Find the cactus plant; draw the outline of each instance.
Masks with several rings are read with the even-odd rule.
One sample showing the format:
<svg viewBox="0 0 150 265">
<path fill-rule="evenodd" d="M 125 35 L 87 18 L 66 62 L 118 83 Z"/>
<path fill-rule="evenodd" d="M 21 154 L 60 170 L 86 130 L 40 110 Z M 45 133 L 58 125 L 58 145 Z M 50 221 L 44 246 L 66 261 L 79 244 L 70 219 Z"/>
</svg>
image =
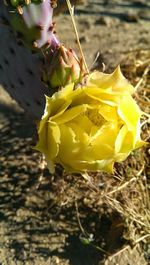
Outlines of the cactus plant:
<svg viewBox="0 0 150 265">
<path fill-rule="evenodd" d="M 55 6 L 53 1 L 49 0 L 46 0 L 41 3 L 31 3 L 22 7 L 22 11 L 23 12 L 19 13 L 14 10 L 12 13 L 12 8 L 10 5 L 7 7 L 9 14 L 10 19 L 10 23 L 18 39 L 22 40 L 25 45 L 30 48 L 36 50 L 40 49 L 44 47 L 46 48 L 50 46 L 55 45 L 57 46 L 58 41 L 57 40 L 54 33 L 54 25 L 52 21 L 53 10 L 54 6 Z"/>
<path fill-rule="evenodd" d="M 9 5 L 16 8 L 16 7 L 20 6 L 24 6 L 29 4 L 32 3 L 38 3 L 36 4 L 43 2 L 43 0 L 5 0 L 6 5 Z"/>
<path fill-rule="evenodd" d="M 17 10 L 20 15 L 21 13 L 22 15 L 23 11 L 22 7 L 26 6 L 32 3 L 37 4 L 39 4 L 45 1 L 43 0 L 4 0 L 4 3 L 8 6 L 10 6 L 12 10 Z"/>
</svg>

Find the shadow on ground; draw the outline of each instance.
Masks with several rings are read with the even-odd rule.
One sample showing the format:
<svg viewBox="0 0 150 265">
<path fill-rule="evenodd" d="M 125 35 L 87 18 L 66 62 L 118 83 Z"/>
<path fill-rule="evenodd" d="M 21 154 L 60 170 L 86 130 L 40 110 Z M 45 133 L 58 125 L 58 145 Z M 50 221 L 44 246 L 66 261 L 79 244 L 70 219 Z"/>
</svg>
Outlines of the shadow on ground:
<svg viewBox="0 0 150 265">
<path fill-rule="evenodd" d="M 86 265 L 96 265 L 104 256 L 104 252 L 97 249 L 98 246 L 107 251 L 111 252 L 118 248 L 123 242 L 121 236 L 124 228 L 114 230 L 114 221 L 119 220 L 117 216 L 106 216 L 83 204 L 84 193 L 87 189 L 84 187 L 77 191 L 80 193 L 75 195 L 74 188 L 78 183 L 73 176 L 65 176 L 61 168 L 58 167 L 55 176 L 51 176 L 45 169 L 42 181 L 39 180 L 41 174 L 40 163 L 40 155 L 32 149 L 33 143 L 33 136 L 35 133 L 35 127 L 31 121 L 25 116 L 23 112 L 17 111 L 13 108 L 3 104 L 0 104 L 0 122 L 1 126 L 0 135 L 1 142 L 0 173 L 0 249 L 0 261 L 9 264 L 17 262 L 33 264 L 38 259 L 39 265 L 43 262 L 52 262 L 49 264 L 55 264 L 54 259 L 59 260 L 59 264 Z M 85 235 L 77 220 L 77 210 L 75 206 L 75 197 L 77 197 L 81 216 L 81 223 L 85 230 Z M 91 245 L 88 241 L 91 234 L 95 238 Z M 112 229 L 112 223 L 115 236 L 111 233 Z M 82 241 L 80 238 L 82 234 Z"/>
</svg>

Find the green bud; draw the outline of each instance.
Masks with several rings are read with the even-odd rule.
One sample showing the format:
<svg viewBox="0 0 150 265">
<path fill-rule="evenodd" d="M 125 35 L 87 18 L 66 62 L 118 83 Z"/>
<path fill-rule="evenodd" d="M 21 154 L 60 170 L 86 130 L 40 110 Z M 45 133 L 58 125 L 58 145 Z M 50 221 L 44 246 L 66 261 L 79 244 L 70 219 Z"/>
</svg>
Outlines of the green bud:
<svg viewBox="0 0 150 265">
<path fill-rule="evenodd" d="M 54 88 L 63 87 L 72 82 L 76 83 L 80 82 L 83 71 L 81 62 L 77 57 L 75 53 L 72 49 L 68 49 L 66 48 L 62 45 L 61 45 L 57 47 L 55 51 L 50 52 L 48 56 L 46 65 L 45 69 L 43 73 L 43 80 L 50 88 Z"/>
</svg>

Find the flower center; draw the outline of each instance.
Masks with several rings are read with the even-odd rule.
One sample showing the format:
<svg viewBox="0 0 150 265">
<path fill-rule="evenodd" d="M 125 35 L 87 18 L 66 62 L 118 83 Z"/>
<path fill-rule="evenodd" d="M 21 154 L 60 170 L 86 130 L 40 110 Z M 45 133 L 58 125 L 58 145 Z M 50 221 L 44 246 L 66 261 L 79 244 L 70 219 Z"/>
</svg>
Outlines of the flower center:
<svg viewBox="0 0 150 265">
<path fill-rule="evenodd" d="M 86 114 L 90 121 L 95 125 L 99 127 L 101 127 L 105 122 L 105 120 L 99 112 L 100 111 L 96 109 L 90 110 L 92 109 L 88 110 L 87 110 Z"/>
</svg>

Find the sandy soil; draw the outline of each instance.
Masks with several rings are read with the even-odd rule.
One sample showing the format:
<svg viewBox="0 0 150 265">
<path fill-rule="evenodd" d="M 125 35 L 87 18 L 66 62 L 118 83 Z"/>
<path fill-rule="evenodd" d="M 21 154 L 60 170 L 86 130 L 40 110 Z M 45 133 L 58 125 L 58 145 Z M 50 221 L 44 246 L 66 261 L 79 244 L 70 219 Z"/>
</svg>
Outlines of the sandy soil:
<svg viewBox="0 0 150 265">
<path fill-rule="evenodd" d="M 103 238 L 107 241 L 107 248 L 111 254 L 118 250 L 124 243 L 121 237 L 123 231 L 113 227 L 118 217 L 107 211 L 107 215 L 105 215 L 105 207 L 101 207 L 94 202 L 93 207 L 89 206 L 91 202 L 85 203 L 85 197 L 89 198 L 89 192 L 87 195 L 87 186 L 80 176 L 69 176 L 63 175 L 61 168 L 58 168 L 56 176 L 50 176 L 47 170 L 44 170 L 44 176 L 40 182 L 41 170 L 41 158 L 39 154 L 31 149 L 34 144 L 33 136 L 35 133 L 35 127 L 20 107 L 1 88 L 0 93 L 0 148 L 1 152 L 0 163 L 0 264 L 5 265 L 29 265 L 33 264 L 40 265 L 56 264 L 63 265 L 98 265 L 102 264 L 109 265 L 128 265 L 126 264 L 148 265 L 148 253 L 146 257 L 140 248 L 128 249 L 121 254 L 109 260 L 104 260 L 104 254 L 91 244 L 83 244 L 82 232 L 78 222 L 78 214 L 75 201 L 77 200 L 82 224 L 89 234 L 92 233 L 96 239 L 98 246 L 103 247 Z M 117 0 L 111 1 L 93 0 L 87 0 L 86 5 L 77 7 L 75 12 L 75 16 L 80 39 L 88 66 L 92 68 L 102 69 L 104 62 L 109 72 L 119 63 L 125 55 L 127 51 L 141 48 L 145 49 L 150 47 L 150 6 L 149 1 L 130 1 Z M 77 49 L 76 40 L 71 25 L 69 14 L 61 14 L 55 19 L 57 23 L 57 32 L 60 39 L 70 47 Z M 98 53 L 100 53 L 95 63 L 93 64 Z"/>
</svg>

